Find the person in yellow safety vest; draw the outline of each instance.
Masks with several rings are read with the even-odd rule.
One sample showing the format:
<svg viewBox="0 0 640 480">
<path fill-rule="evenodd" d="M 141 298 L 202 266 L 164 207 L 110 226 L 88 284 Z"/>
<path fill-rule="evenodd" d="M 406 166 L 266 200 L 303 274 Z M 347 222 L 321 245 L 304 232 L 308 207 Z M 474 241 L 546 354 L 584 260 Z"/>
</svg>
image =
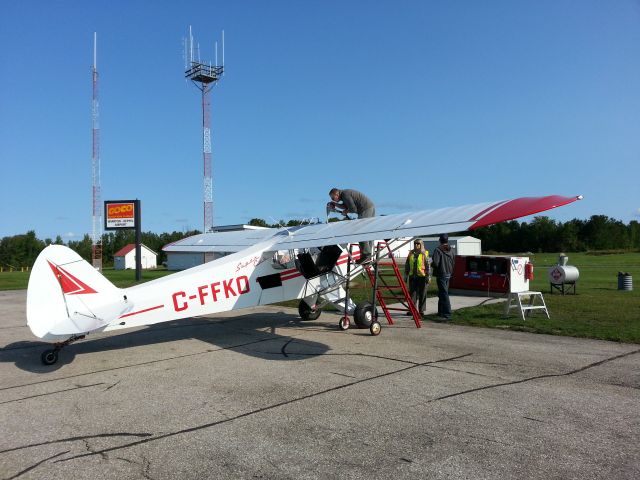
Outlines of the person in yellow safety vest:
<svg viewBox="0 0 640 480">
<path fill-rule="evenodd" d="M 408 255 L 405 265 L 405 280 L 409 285 L 409 293 L 414 304 L 421 315 L 424 316 L 427 292 L 427 286 L 430 280 L 430 269 L 428 251 L 424 251 L 423 241 L 417 238 L 414 242 L 414 247 Z M 406 314 L 411 316 L 411 311 Z"/>
</svg>

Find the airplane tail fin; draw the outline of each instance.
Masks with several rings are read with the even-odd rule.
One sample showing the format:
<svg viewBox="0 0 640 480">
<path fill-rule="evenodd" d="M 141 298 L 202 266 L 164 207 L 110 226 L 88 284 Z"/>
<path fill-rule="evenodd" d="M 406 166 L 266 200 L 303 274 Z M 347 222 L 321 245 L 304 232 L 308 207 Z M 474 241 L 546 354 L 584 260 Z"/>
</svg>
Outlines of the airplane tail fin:
<svg viewBox="0 0 640 480">
<path fill-rule="evenodd" d="M 75 252 L 67 247 L 59 245 L 52 245 L 45 248 L 38 257 L 33 267 L 29 280 L 27 296 L 27 323 L 35 336 L 48 340 L 66 338 L 72 335 L 87 333 L 105 326 L 131 308 L 121 290 L 116 287 L 99 272 Z"/>
</svg>

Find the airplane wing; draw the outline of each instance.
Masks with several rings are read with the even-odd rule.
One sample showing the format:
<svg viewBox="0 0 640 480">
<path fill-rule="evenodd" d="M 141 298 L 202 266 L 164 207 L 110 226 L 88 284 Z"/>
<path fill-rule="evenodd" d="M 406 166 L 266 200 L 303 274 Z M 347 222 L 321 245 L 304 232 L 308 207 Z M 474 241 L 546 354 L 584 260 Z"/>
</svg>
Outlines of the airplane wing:
<svg viewBox="0 0 640 480">
<path fill-rule="evenodd" d="M 189 251 L 200 252 L 235 252 L 240 251 L 264 240 L 276 234 L 280 229 L 274 228 L 264 228 L 264 229 L 206 233 L 193 236 L 174 242 L 163 247 L 163 251 L 167 252 L 180 251 L 184 251 L 184 247 L 189 247 Z"/>
<path fill-rule="evenodd" d="M 328 245 L 352 243 L 364 241 L 432 235 L 472 230 L 485 226 L 526 216 L 565 205 L 581 199 L 582 196 L 567 197 L 556 195 L 541 197 L 525 197 L 504 201 L 438 209 L 353 220 L 281 229 L 275 233 L 274 240 L 278 237 L 273 246 L 273 250 L 316 247 Z"/>
</svg>

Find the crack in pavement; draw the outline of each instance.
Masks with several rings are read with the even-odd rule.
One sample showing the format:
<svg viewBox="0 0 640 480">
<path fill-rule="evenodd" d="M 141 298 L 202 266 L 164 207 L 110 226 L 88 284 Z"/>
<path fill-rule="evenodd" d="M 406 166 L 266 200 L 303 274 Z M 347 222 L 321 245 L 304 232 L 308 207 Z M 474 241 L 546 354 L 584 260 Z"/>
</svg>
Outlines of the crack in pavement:
<svg viewBox="0 0 640 480">
<path fill-rule="evenodd" d="M 45 396 L 52 395 L 59 393 L 71 391 L 86 388 L 103 385 L 106 383 L 102 382 L 94 384 L 87 385 L 83 385 L 77 386 L 70 388 L 41 394 L 29 396 L 7 401 L 0 402 L 0 405 L 5 404 L 16 402 L 29 399 Z"/>
<path fill-rule="evenodd" d="M 437 360 L 419 363 L 412 363 L 404 368 L 362 379 L 296 398 L 284 401 L 268 406 L 240 414 L 233 417 L 172 432 L 118 446 L 110 447 L 90 453 L 81 454 L 58 460 L 54 463 L 66 462 L 72 460 L 132 447 L 143 444 L 179 435 L 194 432 L 213 427 L 251 416 L 316 397 L 329 393 L 341 390 L 352 386 L 408 371 L 415 368 L 459 359 L 473 355 L 470 353 L 453 357 Z"/>
<path fill-rule="evenodd" d="M 70 442 L 94 438 L 104 438 L 125 436 L 138 437 L 147 437 L 153 435 L 150 433 L 140 433 L 120 432 L 118 433 L 110 433 L 90 435 L 71 437 L 55 440 L 37 443 L 1 450 L 0 449 L 0 454 L 24 449 L 34 447 L 59 443 Z"/>
<path fill-rule="evenodd" d="M 107 391 L 116 386 L 122 381 L 120 380 L 117 381 L 117 382 L 111 385 L 104 390 L 105 391 Z"/>
<path fill-rule="evenodd" d="M 155 480 L 150 476 L 151 462 L 143 455 L 141 454 L 142 462 L 140 462 L 123 457 L 115 457 L 116 460 L 120 460 L 132 465 L 137 465 L 140 469 L 140 474 L 145 478 L 149 480 Z"/>
<path fill-rule="evenodd" d="M 109 460 L 108 454 L 104 453 L 95 452 L 95 450 L 91 448 L 91 447 L 88 440 L 85 438 L 82 439 L 82 440 L 84 444 L 87 451 L 91 453 L 99 453 L 102 458 L 106 460 Z"/>
<path fill-rule="evenodd" d="M 471 375 L 484 377 L 504 380 L 504 378 L 499 376 L 493 375 L 488 375 L 469 371 L 460 369 L 443 367 L 441 366 L 429 366 L 432 368 L 436 368 L 448 371 L 451 371 L 461 373 L 465 373 Z"/>
<path fill-rule="evenodd" d="M 485 386 L 454 393 L 435 398 L 428 401 L 427 403 L 430 403 L 450 398 L 464 395 L 484 390 L 487 390 L 503 386 L 507 386 L 525 383 L 530 381 L 547 378 L 554 378 L 572 375 L 617 359 L 629 356 L 640 352 L 640 348 L 629 352 L 615 356 L 596 362 L 592 363 L 577 369 L 567 372 L 559 374 L 550 374 L 540 375 L 519 380 L 490 385 Z"/>
<path fill-rule="evenodd" d="M 285 350 L 286 350 L 286 348 L 294 339 L 295 338 L 291 338 L 282 346 L 281 350 L 281 354 L 285 357 L 288 357 L 288 355 Z"/>
<path fill-rule="evenodd" d="M 68 450 L 54 455 L 44 459 L 17 473 L 15 475 L 11 477 L 7 477 L 7 479 L 5 480 L 11 480 L 15 479 L 32 470 L 38 467 L 39 465 L 69 452 L 69 450 Z"/>
</svg>

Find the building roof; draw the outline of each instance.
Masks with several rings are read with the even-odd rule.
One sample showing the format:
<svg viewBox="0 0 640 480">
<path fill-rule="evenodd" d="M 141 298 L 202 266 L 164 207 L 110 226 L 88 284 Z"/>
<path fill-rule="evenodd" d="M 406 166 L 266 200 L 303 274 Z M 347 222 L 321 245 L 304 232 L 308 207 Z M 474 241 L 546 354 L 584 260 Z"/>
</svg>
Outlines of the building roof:
<svg viewBox="0 0 640 480">
<path fill-rule="evenodd" d="M 224 232 L 233 231 L 252 230 L 267 229 L 268 227 L 257 226 L 253 225 L 245 224 L 231 224 L 233 225 L 218 226 L 214 226 L 210 232 Z"/>
<path fill-rule="evenodd" d="M 132 243 L 127 245 L 114 254 L 114 257 L 126 256 L 127 254 L 133 250 L 135 250 L 135 245 L 136 244 Z M 141 244 L 141 247 L 143 247 L 155 255 L 157 255 L 157 253 L 150 249 L 150 248 L 143 244 Z"/>
<path fill-rule="evenodd" d="M 258 229 L 236 230 L 199 234 L 176 241 L 166 245 L 162 248 L 164 252 L 171 253 L 176 252 L 180 253 L 235 252 L 251 246 L 273 235 L 279 230 L 272 228 L 260 228 Z"/>
</svg>

